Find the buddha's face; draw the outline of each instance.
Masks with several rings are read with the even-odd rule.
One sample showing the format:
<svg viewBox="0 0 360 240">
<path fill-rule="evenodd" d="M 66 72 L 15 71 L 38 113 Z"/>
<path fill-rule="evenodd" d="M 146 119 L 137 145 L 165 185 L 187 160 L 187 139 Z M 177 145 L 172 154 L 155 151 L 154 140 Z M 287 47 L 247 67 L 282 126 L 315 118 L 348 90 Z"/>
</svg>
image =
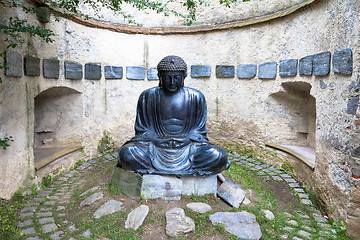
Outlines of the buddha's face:
<svg viewBox="0 0 360 240">
<path fill-rule="evenodd" d="M 184 73 L 183 71 L 162 71 L 160 75 L 160 80 L 162 84 L 163 89 L 166 93 L 173 94 L 178 92 L 183 86 L 184 78 L 185 78 Z"/>
</svg>

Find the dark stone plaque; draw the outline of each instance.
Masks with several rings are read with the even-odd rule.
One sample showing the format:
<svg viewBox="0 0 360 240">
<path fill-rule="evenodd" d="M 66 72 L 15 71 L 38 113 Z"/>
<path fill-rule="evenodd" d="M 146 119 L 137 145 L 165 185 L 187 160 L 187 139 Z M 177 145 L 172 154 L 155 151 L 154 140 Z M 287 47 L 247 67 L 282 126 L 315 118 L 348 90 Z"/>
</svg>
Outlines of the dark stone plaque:
<svg viewBox="0 0 360 240">
<path fill-rule="evenodd" d="M 237 68 L 237 77 L 239 78 L 248 79 L 254 77 L 256 74 L 257 69 L 257 65 L 255 64 L 240 64 Z"/>
<path fill-rule="evenodd" d="M 296 59 L 291 59 L 287 60 L 281 60 L 280 62 L 279 71 L 279 75 L 284 77 L 287 76 L 295 76 L 297 74 L 297 70 L 298 60 Z"/>
<path fill-rule="evenodd" d="M 25 75 L 30 76 L 40 76 L 40 60 L 39 58 L 27 56 L 27 57 L 24 58 L 24 65 Z"/>
<path fill-rule="evenodd" d="M 85 64 L 85 79 L 92 80 L 100 80 L 101 76 L 101 65 L 95 64 Z"/>
<path fill-rule="evenodd" d="M 122 192 L 127 196 L 132 199 L 138 201 L 140 200 L 140 195 L 142 183 L 142 177 L 139 175 L 131 171 L 127 171 L 121 168 L 114 166 L 113 173 L 111 180 L 111 184 Z"/>
<path fill-rule="evenodd" d="M 235 76 L 235 67 L 231 65 L 216 65 L 216 77 L 221 78 L 231 78 Z"/>
<path fill-rule="evenodd" d="M 158 75 L 157 68 L 153 67 L 149 69 L 148 68 L 147 75 L 148 80 L 159 80 Z"/>
<path fill-rule="evenodd" d="M 259 65 L 258 76 L 261 79 L 275 79 L 276 77 L 277 67 L 277 63 L 275 62 L 267 62 Z"/>
<path fill-rule="evenodd" d="M 303 75 L 308 76 L 312 75 L 313 71 L 313 56 L 311 55 L 309 56 L 304 57 L 299 60 L 299 75 Z"/>
<path fill-rule="evenodd" d="M 65 62 L 65 78 L 67 79 L 78 80 L 82 79 L 83 75 L 82 65 L 78 63 L 72 62 Z"/>
<path fill-rule="evenodd" d="M 122 79 L 123 77 L 123 67 L 117 66 L 105 66 L 105 79 Z"/>
<path fill-rule="evenodd" d="M 44 59 L 43 62 L 43 74 L 45 78 L 52 78 L 56 79 L 59 78 L 59 60 L 49 59 Z"/>
<path fill-rule="evenodd" d="M 211 69 L 210 65 L 192 65 L 191 68 L 191 77 L 197 78 L 204 77 L 210 77 L 211 73 Z"/>
<path fill-rule="evenodd" d="M 339 73 L 344 74 L 351 75 L 353 71 L 353 63 L 352 50 L 348 48 L 340 51 L 338 51 L 333 54 L 333 58 L 332 62 L 333 70 L 335 73 Z"/>
<path fill-rule="evenodd" d="M 357 111 L 359 99 L 359 96 L 355 97 L 353 97 L 348 100 L 347 107 L 347 113 L 353 115 L 355 115 Z"/>
<path fill-rule="evenodd" d="M 7 69 L 5 69 L 5 76 L 10 77 L 21 77 L 22 75 L 22 69 L 23 65 L 22 60 L 22 55 L 16 52 L 10 51 L 11 50 L 6 50 L 5 57 L 5 63 L 7 67 Z"/>
<path fill-rule="evenodd" d="M 130 66 L 126 67 L 126 75 L 127 79 L 134 80 L 144 80 L 145 78 L 145 69 L 144 67 L 134 66 Z"/>
<path fill-rule="evenodd" d="M 328 50 L 327 52 L 323 52 L 318 54 L 313 55 L 313 75 L 316 76 L 324 76 L 329 74 L 330 70 L 330 62 L 331 54 Z"/>
</svg>

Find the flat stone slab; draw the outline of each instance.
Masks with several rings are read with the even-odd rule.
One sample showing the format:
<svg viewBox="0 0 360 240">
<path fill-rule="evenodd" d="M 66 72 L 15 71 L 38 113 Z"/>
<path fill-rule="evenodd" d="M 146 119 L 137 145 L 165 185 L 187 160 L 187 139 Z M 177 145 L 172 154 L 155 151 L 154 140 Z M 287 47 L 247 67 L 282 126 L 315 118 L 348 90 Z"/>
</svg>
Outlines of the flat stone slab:
<svg viewBox="0 0 360 240">
<path fill-rule="evenodd" d="M 103 216 L 107 215 L 120 211 L 122 208 L 122 202 L 114 200 L 110 200 L 104 204 L 98 209 L 97 209 L 93 215 L 95 219 L 98 219 L 102 217 Z"/>
<path fill-rule="evenodd" d="M 217 175 L 211 175 L 213 176 L 203 177 L 184 177 L 180 178 L 182 181 L 182 194 L 187 195 L 191 195 L 193 194 L 198 196 L 202 196 L 208 194 L 216 194 L 217 192 Z"/>
<path fill-rule="evenodd" d="M 353 71 L 353 56 L 352 51 L 350 48 L 335 52 L 333 55 L 332 62 L 333 70 L 335 73 L 339 73 L 349 75 L 351 75 Z"/>
<path fill-rule="evenodd" d="M 182 181 L 176 177 L 165 176 L 155 175 L 144 175 L 141 190 L 141 196 L 146 199 L 151 199 L 162 198 L 166 200 L 179 200 L 181 199 L 182 187 Z"/>
<path fill-rule="evenodd" d="M 94 187 L 90 189 L 89 189 L 78 196 L 81 197 L 79 198 L 86 196 L 86 195 L 95 191 L 99 189 L 99 188 L 100 187 L 96 186 Z"/>
<path fill-rule="evenodd" d="M 216 65 L 216 77 L 221 78 L 231 78 L 235 76 L 235 67 L 231 65 Z"/>
<path fill-rule="evenodd" d="M 330 62 L 331 54 L 328 50 L 327 52 L 324 52 L 313 55 L 313 75 L 316 76 L 324 76 L 329 74 L 330 70 Z"/>
<path fill-rule="evenodd" d="M 194 203 L 189 203 L 185 206 L 195 212 L 204 213 L 212 210 L 211 206 L 205 203 L 197 202 L 192 202 Z"/>
<path fill-rule="evenodd" d="M 22 55 L 16 52 L 10 50 L 6 50 L 5 57 L 5 63 L 7 67 L 6 69 L 5 67 L 5 76 L 10 77 L 21 77 L 23 73 L 23 69 L 22 71 L 23 66 Z"/>
<path fill-rule="evenodd" d="M 257 69 L 257 65 L 255 64 L 239 64 L 237 68 L 237 77 L 243 79 L 249 79 L 255 76 L 256 74 Z"/>
<path fill-rule="evenodd" d="M 85 199 L 80 203 L 80 207 L 87 206 L 85 205 L 90 205 L 96 201 L 103 198 L 103 194 L 100 192 L 96 192 L 98 193 L 95 193 L 91 195 Z"/>
<path fill-rule="evenodd" d="M 127 219 L 125 223 L 125 229 L 129 229 L 130 228 L 136 230 L 140 227 L 145 219 L 149 212 L 149 207 L 146 205 L 142 205 L 137 208 L 133 210 L 128 214 Z"/>
<path fill-rule="evenodd" d="M 269 210 L 266 210 L 262 209 L 261 212 L 262 212 L 266 215 L 265 216 L 268 220 L 272 220 L 276 218 L 275 217 L 273 213 Z"/>
<path fill-rule="evenodd" d="M 92 80 L 100 80 L 101 78 L 101 65 L 95 64 L 91 64 L 87 63 L 89 64 L 85 64 L 85 79 Z"/>
<path fill-rule="evenodd" d="M 279 71 L 279 75 L 283 77 L 290 76 L 295 76 L 297 73 L 298 60 L 296 59 L 291 59 L 287 60 L 280 60 Z"/>
<path fill-rule="evenodd" d="M 91 236 L 91 232 L 89 228 L 88 230 L 87 230 L 80 235 L 81 236 L 85 238 L 90 238 Z"/>
<path fill-rule="evenodd" d="M 105 79 L 110 79 L 108 80 L 115 79 L 122 79 L 123 77 L 123 67 L 119 66 L 105 66 Z"/>
<path fill-rule="evenodd" d="M 22 222 L 19 222 L 17 226 L 17 227 L 21 227 L 19 228 L 23 227 L 28 226 L 33 224 L 33 222 L 30 218 L 30 220 L 26 220 Z"/>
<path fill-rule="evenodd" d="M 38 221 L 40 225 L 46 224 L 49 223 L 54 223 L 55 221 L 53 217 L 48 217 L 50 218 L 40 218 Z"/>
<path fill-rule="evenodd" d="M 147 72 L 147 76 L 148 80 L 159 80 L 158 75 L 158 73 L 157 68 L 153 67 L 151 68 L 149 68 Z"/>
<path fill-rule="evenodd" d="M 213 224 L 221 224 L 225 226 L 225 230 L 230 233 L 235 235 L 241 239 L 252 239 L 256 240 L 260 239 L 262 235 L 259 224 L 256 221 L 256 216 L 252 214 L 245 211 L 239 212 L 220 212 L 210 215 L 209 217 Z"/>
<path fill-rule="evenodd" d="M 26 56 L 24 59 L 24 67 L 25 75 L 30 76 L 40 76 L 40 59 L 35 57 Z"/>
<path fill-rule="evenodd" d="M 166 234 L 171 237 L 175 237 L 175 238 L 182 234 L 187 233 L 194 231 L 195 231 L 195 225 L 194 221 L 190 218 L 186 216 L 184 210 L 180 208 L 173 208 L 166 212 Z"/>
<path fill-rule="evenodd" d="M 64 63 L 65 69 L 65 78 L 68 79 L 74 80 L 78 80 L 82 79 L 83 75 L 83 72 L 82 65 L 78 63 L 72 62 L 66 62 Z"/>
<path fill-rule="evenodd" d="M 299 75 L 303 75 L 308 76 L 312 75 L 313 71 L 313 56 L 311 55 L 309 56 L 304 57 L 299 60 Z"/>
<path fill-rule="evenodd" d="M 144 80 L 145 78 L 145 69 L 144 67 L 136 66 L 127 66 L 126 69 L 126 78 L 132 80 Z"/>
<path fill-rule="evenodd" d="M 276 77 L 277 67 L 277 63 L 275 62 L 265 62 L 267 63 L 260 64 L 259 67 L 258 74 L 258 78 L 263 79 L 275 79 Z"/>
<path fill-rule="evenodd" d="M 211 66 L 209 65 L 192 65 L 191 68 L 191 77 L 195 78 L 206 77 L 210 77 L 211 73 Z"/>
<path fill-rule="evenodd" d="M 217 195 L 232 206 L 236 208 L 238 208 L 242 202 L 245 196 L 245 192 L 236 185 L 229 180 L 227 178 L 226 181 L 221 184 L 217 192 Z"/>
<path fill-rule="evenodd" d="M 59 228 L 58 227 L 55 223 L 52 223 L 48 224 L 42 226 L 42 231 L 45 233 L 47 233 L 55 230 Z"/>
</svg>

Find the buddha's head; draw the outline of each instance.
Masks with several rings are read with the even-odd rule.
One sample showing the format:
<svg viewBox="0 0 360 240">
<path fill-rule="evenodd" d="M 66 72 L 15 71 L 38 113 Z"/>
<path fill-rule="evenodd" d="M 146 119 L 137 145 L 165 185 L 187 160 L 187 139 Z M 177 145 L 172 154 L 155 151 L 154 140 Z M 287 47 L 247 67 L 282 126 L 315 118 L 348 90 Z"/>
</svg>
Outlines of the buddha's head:
<svg viewBox="0 0 360 240">
<path fill-rule="evenodd" d="M 166 93 L 173 94 L 178 92 L 184 85 L 184 80 L 187 75 L 187 66 L 184 60 L 181 57 L 171 55 L 164 58 L 158 63 L 157 67 L 159 80 L 160 80 L 159 84 L 160 88 L 161 86 L 165 92 Z"/>
</svg>

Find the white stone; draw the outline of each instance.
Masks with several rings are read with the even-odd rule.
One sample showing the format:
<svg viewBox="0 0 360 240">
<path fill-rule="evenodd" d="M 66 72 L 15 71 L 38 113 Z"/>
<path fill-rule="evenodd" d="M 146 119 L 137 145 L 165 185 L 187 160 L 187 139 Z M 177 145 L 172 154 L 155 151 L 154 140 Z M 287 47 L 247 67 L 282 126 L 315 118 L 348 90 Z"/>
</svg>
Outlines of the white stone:
<svg viewBox="0 0 360 240">
<path fill-rule="evenodd" d="M 187 207 L 193 211 L 201 213 L 204 213 L 212 210 L 211 206 L 205 203 L 197 202 L 192 202 L 194 203 L 189 203 L 185 206 Z"/>
<path fill-rule="evenodd" d="M 103 198 L 103 194 L 100 192 L 96 192 L 98 193 L 95 193 L 86 198 L 80 203 L 80 207 L 87 206 L 85 205 L 90 205 L 96 201 Z"/>
<path fill-rule="evenodd" d="M 125 223 L 125 229 L 127 229 L 131 228 L 135 230 L 137 230 L 142 224 L 148 214 L 149 210 L 149 207 L 146 205 L 142 205 L 137 208 L 131 211 L 129 214 Z"/>
<path fill-rule="evenodd" d="M 269 220 L 273 220 L 275 217 L 273 213 L 274 212 L 269 211 L 271 210 L 266 210 L 262 209 L 261 211 L 265 214 L 265 217 Z"/>
<path fill-rule="evenodd" d="M 90 189 L 89 189 L 78 196 L 80 197 L 80 198 L 86 195 L 95 191 L 99 189 L 99 188 L 100 187 L 96 186 L 94 187 Z"/>
<path fill-rule="evenodd" d="M 184 210 L 180 208 L 174 208 L 166 212 L 166 234 L 171 237 L 177 237 L 182 234 L 190 232 L 195 231 L 195 225 L 194 221 L 190 218 L 186 216 Z"/>
<path fill-rule="evenodd" d="M 151 199 L 162 198 L 166 200 L 179 200 L 181 199 L 182 187 L 182 181 L 176 177 L 163 176 L 157 175 L 144 175 L 141 190 L 141 196 L 145 199 Z"/>
<path fill-rule="evenodd" d="M 218 196 L 228 203 L 232 206 L 236 208 L 238 208 L 242 202 L 245 196 L 245 192 L 236 185 L 233 183 L 228 179 L 223 183 L 221 184 L 217 192 Z"/>
<path fill-rule="evenodd" d="M 245 197 L 242 203 L 242 204 L 246 205 L 250 205 L 251 204 L 251 200 L 246 197 Z"/>
<path fill-rule="evenodd" d="M 97 209 L 93 215 L 95 219 L 98 219 L 102 217 L 103 216 L 117 212 L 121 210 L 122 208 L 122 202 L 118 201 L 112 199 L 105 203 L 98 209 Z"/>
</svg>

